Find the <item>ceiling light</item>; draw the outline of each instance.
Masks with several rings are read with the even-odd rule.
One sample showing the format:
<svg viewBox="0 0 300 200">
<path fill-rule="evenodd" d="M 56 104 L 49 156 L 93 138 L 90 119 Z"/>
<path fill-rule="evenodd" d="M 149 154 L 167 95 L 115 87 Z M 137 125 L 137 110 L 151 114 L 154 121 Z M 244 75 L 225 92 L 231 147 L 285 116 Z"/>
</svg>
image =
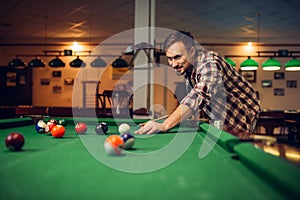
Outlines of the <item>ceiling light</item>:
<svg viewBox="0 0 300 200">
<path fill-rule="evenodd" d="M 107 65 L 107 64 L 104 60 L 99 57 L 95 59 L 91 64 L 92 67 L 106 67 Z"/>
<path fill-rule="evenodd" d="M 84 61 L 80 59 L 78 55 L 77 58 L 70 62 L 70 66 L 73 67 L 85 67 L 86 64 L 83 62 Z"/>
<path fill-rule="evenodd" d="M 50 67 L 65 67 L 65 63 L 60 59 L 58 57 L 57 55 L 57 57 L 51 60 L 48 64 Z"/>
<path fill-rule="evenodd" d="M 288 71 L 300 71 L 300 60 L 299 60 L 295 58 L 294 58 L 290 60 L 286 63 L 285 64 L 285 70 Z"/>
<path fill-rule="evenodd" d="M 28 65 L 30 67 L 36 68 L 41 67 L 45 67 L 45 63 L 40 59 L 37 57 L 36 58 L 30 61 Z"/>
<path fill-rule="evenodd" d="M 251 56 L 248 56 L 248 58 L 240 64 L 241 70 L 245 71 L 252 70 L 257 70 L 258 66 L 258 63 L 254 60 L 249 57 Z"/>
<path fill-rule="evenodd" d="M 263 70 L 268 71 L 273 71 L 280 70 L 281 66 L 281 64 L 278 60 L 274 59 L 271 56 L 271 58 L 267 60 L 264 62 L 263 62 L 262 66 Z"/>
<path fill-rule="evenodd" d="M 17 57 L 13 59 L 8 63 L 8 66 L 13 67 L 25 67 L 25 62 Z"/>
<path fill-rule="evenodd" d="M 128 63 L 123 59 L 120 57 L 119 58 L 115 60 L 112 64 L 113 67 L 117 68 L 128 67 Z"/>
<path fill-rule="evenodd" d="M 231 66 L 236 67 L 236 63 L 231 59 L 227 57 L 225 57 L 226 62 L 228 62 Z"/>
</svg>

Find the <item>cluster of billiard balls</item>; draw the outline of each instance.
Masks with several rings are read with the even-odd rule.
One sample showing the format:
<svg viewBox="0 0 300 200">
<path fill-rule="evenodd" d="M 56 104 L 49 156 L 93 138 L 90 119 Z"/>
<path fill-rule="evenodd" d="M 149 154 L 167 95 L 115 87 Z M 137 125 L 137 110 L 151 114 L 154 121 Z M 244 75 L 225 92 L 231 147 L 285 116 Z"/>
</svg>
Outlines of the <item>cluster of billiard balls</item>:
<svg viewBox="0 0 300 200">
<path fill-rule="evenodd" d="M 131 134 L 130 133 L 130 127 L 128 124 L 124 123 L 118 127 L 119 135 L 116 134 L 110 135 L 107 137 L 104 143 L 104 148 L 107 154 L 112 155 L 119 155 L 121 154 L 123 149 L 128 150 L 133 149 L 133 146 L 135 141 L 135 137 Z M 108 128 L 109 130 L 108 124 L 104 122 L 99 122 L 101 123 L 96 124 L 95 129 L 96 134 L 101 135 L 108 135 Z M 78 122 L 75 127 L 76 132 L 79 134 L 85 134 L 87 130 L 87 125 L 83 122 Z"/>
<path fill-rule="evenodd" d="M 42 119 L 37 122 L 35 126 L 35 130 L 39 133 L 47 133 L 47 134 L 51 133 L 52 136 L 56 138 L 60 138 L 64 136 L 65 132 L 65 128 L 64 127 L 67 123 L 67 119 L 62 119 L 58 120 L 52 119 L 46 122 Z M 7 136 L 5 140 L 5 144 L 8 149 L 12 151 L 19 151 L 21 150 L 25 143 L 25 139 L 24 137 L 21 133 L 17 132 L 13 132 L 8 135 Z"/>
<path fill-rule="evenodd" d="M 106 139 L 104 143 L 104 148 L 107 154 L 112 155 L 119 155 L 122 153 L 123 149 L 128 150 L 133 149 L 133 146 L 135 142 L 135 138 L 130 132 L 130 127 L 128 124 L 124 123 L 120 125 L 119 124 L 118 130 L 119 134 L 117 134 L 109 135 Z M 95 126 L 95 131 L 97 134 L 104 135 L 102 134 L 107 135 L 108 127 L 107 123 L 103 122 L 101 122 Z"/>
<path fill-rule="evenodd" d="M 135 137 L 130 133 L 130 127 L 127 123 L 122 123 L 118 128 L 119 134 L 114 134 L 107 137 L 104 143 L 104 148 L 107 154 L 114 155 L 120 155 L 123 149 L 128 150 L 132 149 L 135 141 Z M 51 119 L 47 122 L 42 119 L 37 122 L 35 126 L 35 130 L 39 133 L 44 134 L 50 134 L 56 138 L 62 138 L 66 131 L 64 127 L 67 123 L 67 119 L 54 120 L 56 119 Z M 14 132 L 9 134 L 6 138 L 5 142 L 8 149 L 12 151 L 20 151 L 24 145 L 25 139 L 23 135 L 17 132 Z M 96 134 L 101 135 L 108 135 L 108 130 L 109 128 L 106 122 L 102 122 L 95 125 L 95 130 Z M 85 122 L 78 122 L 75 126 L 75 131 L 79 134 L 85 134 L 88 128 Z"/>
<path fill-rule="evenodd" d="M 43 133 L 50 134 L 54 137 L 56 138 L 60 138 L 64 136 L 65 132 L 66 131 L 64 127 L 67 123 L 67 120 L 65 119 L 56 120 L 54 119 L 50 119 L 50 120 L 46 122 L 46 121 L 42 119 L 38 121 L 35 126 L 35 130 L 39 133 Z"/>
</svg>

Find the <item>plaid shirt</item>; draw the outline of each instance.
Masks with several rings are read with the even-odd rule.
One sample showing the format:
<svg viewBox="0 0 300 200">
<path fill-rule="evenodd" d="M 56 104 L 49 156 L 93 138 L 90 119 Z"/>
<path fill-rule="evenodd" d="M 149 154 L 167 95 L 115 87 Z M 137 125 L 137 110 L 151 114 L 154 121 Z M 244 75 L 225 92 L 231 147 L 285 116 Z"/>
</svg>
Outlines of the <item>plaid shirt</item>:
<svg viewBox="0 0 300 200">
<path fill-rule="evenodd" d="M 197 58 L 197 65 L 193 70 L 191 74 L 186 74 L 187 85 L 191 86 L 190 90 L 186 97 L 180 103 L 188 106 L 195 112 L 202 109 L 207 114 L 211 121 L 217 120 L 224 122 L 224 125 L 244 131 L 250 132 L 253 120 L 258 118 L 258 115 L 261 110 L 259 101 L 253 88 L 247 80 L 233 67 L 215 52 L 200 51 Z"/>
</svg>

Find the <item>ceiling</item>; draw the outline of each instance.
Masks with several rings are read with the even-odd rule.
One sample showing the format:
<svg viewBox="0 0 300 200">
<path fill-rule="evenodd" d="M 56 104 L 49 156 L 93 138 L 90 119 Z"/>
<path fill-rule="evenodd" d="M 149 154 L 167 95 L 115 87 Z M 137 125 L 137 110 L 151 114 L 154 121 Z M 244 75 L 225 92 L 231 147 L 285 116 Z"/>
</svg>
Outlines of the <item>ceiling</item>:
<svg viewBox="0 0 300 200">
<path fill-rule="evenodd" d="M 186 0 L 182 1 L 174 0 L 156 0 L 156 27 L 162 27 L 177 30 L 184 30 L 192 32 L 200 43 L 237 43 L 251 41 L 258 41 L 262 43 L 289 44 L 300 44 L 300 0 L 253 0 L 249 1 L 241 0 L 229 0 L 231 1 L 217 0 L 212 1 L 206 0 Z M 75 40 L 93 42 L 99 42 L 121 32 L 134 28 L 134 13 L 135 7 L 134 0 L 74 0 L 70 1 L 66 0 L 5 0 L 0 3 L 1 8 L 0 13 L 0 44 L 19 43 L 32 43 L 74 41 Z"/>
</svg>

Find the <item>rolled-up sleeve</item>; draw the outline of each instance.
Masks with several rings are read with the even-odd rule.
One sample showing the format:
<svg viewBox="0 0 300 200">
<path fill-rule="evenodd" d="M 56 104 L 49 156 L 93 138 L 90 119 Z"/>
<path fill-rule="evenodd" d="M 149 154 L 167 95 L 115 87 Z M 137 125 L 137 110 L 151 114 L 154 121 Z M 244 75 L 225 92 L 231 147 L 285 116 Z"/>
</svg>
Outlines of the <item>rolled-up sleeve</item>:
<svg viewBox="0 0 300 200">
<path fill-rule="evenodd" d="M 213 60 L 207 61 L 209 60 L 205 60 L 208 62 L 203 63 L 199 62 L 200 66 L 197 67 L 196 78 L 196 83 L 195 85 L 185 98 L 181 101 L 181 104 L 183 104 L 191 108 L 195 113 L 199 110 L 197 109 L 202 109 L 208 102 L 209 104 L 212 95 L 213 89 L 213 85 L 214 85 L 219 82 L 220 74 L 220 72 L 216 64 Z"/>
</svg>

